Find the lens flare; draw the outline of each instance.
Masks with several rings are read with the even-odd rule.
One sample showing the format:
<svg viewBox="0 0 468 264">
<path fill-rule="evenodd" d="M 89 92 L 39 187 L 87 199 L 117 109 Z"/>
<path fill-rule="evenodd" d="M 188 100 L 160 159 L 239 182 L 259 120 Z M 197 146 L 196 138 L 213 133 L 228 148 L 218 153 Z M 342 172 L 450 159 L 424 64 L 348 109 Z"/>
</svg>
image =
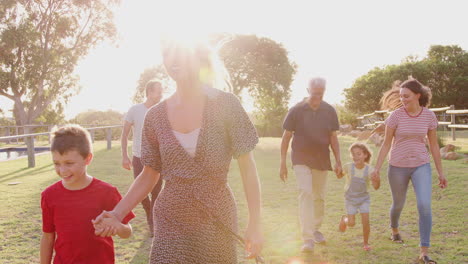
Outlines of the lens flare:
<svg viewBox="0 0 468 264">
<path fill-rule="evenodd" d="M 299 258 L 293 258 L 289 260 L 288 260 L 287 264 L 304 264 L 305 262 Z"/>
</svg>

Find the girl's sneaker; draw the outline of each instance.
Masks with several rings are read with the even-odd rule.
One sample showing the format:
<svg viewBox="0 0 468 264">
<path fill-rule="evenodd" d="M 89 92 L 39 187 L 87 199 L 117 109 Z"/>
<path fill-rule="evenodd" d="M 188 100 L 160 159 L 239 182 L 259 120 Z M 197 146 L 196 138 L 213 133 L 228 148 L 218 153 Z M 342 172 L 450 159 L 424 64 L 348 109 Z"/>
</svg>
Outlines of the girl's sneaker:
<svg viewBox="0 0 468 264">
<path fill-rule="evenodd" d="M 341 217 L 339 225 L 339 231 L 341 232 L 345 232 L 347 227 L 346 221 L 347 219 L 346 220 L 347 216 L 345 215 L 341 216 Z"/>
<path fill-rule="evenodd" d="M 363 246 L 363 249 L 366 251 L 370 251 L 371 249 L 370 245 L 366 244 Z"/>
</svg>

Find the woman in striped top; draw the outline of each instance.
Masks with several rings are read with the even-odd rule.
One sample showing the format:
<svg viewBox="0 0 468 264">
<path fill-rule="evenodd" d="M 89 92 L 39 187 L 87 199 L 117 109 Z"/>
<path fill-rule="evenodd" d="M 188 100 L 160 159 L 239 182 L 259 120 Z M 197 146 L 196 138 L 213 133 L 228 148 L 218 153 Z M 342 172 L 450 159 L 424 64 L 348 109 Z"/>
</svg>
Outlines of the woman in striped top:
<svg viewBox="0 0 468 264">
<path fill-rule="evenodd" d="M 444 189 L 447 185 L 447 180 L 443 172 L 436 132 L 438 122 L 435 114 L 425 107 L 429 104 L 431 96 L 430 91 L 415 79 L 410 79 L 400 84 L 400 99 L 403 106 L 395 110 L 385 121 L 385 138 L 379 152 L 375 168 L 371 176 L 375 178 L 380 178 L 379 172 L 385 158 L 390 150 L 388 177 L 393 199 L 390 215 L 392 234 L 391 239 L 396 242 L 403 242 L 399 233 L 398 224 L 399 218 L 405 202 L 408 185 L 411 179 L 416 195 L 419 218 L 420 250 L 419 263 L 437 263 L 428 257 L 428 249 L 430 245 L 430 237 L 432 225 L 431 200 L 432 176 L 429 154 L 425 144 L 425 138 L 427 137 L 439 178 L 439 186 Z"/>
</svg>

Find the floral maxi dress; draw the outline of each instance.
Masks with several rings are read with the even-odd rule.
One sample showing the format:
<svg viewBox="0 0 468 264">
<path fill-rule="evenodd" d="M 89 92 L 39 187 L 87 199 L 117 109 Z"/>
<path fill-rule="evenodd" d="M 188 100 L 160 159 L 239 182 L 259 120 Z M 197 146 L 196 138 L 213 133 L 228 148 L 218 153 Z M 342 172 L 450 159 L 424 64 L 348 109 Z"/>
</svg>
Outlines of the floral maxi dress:
<svg viewBox="0 0 468 264">
<path fill-rule="evenodd" d="M 216 90 L 206 96 L 203 117 L 194 157 L 190 156 L 181 145 L 173 133 L 170 123 L 168 119 L 166 101 L 163 101 L 149 110 L 145 118 L 142 141 L 142 163 L 160 172 L 166 185 L 159 195 L 154 207 L 154 235 L 150 258 L 150 263 L 218 263 L 222 264 L 237 263 L 236 248 L 234 237 L 226 229 L 237 232 L 237 210 L 231 190 L 227 182 L 227 175 L 231 160 L 253 150 L 258 142 L 258 137 L 255 129 L 237 97 L 230 93 Z M 221 222 L 225 228 L 220 227 L 217 221 Z"/>
</svg>

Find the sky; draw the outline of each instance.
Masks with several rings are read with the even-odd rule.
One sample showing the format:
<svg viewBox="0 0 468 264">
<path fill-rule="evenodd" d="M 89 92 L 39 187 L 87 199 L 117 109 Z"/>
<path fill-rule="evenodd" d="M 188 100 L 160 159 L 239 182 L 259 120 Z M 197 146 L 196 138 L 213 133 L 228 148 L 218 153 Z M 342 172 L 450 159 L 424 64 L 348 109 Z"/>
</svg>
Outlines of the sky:
<svg viewBox="0 0 468 264">
<path fill-rule="evenodd" d="M 103 42 L 82 59 L 75 71 L 80 78 L 81 92 L 71 99 L 65 110 L 67 120 L 88 109 L 103 110 L 111 109 L 124 113 L 132 104 L 131 100 L 136 88 L 139 76 L 144 69 L 161 63 L 159 40 L 161 34 L 167 32 L 184 32 L 190 35 L 224 32 L 239 34 L 253 34 L 271 39 L 282 44 L 288 50 L 290 59 L 298 65 L 298 71 L 291 86 L 292 94 L 289 105 L 293 105 L 307 95 L 307 82 L 310 77 L 319 76 L 327 78 L 327 91 L 323 100 L 333 104 L 343 103 L 343 89 L 351 87 L 354 81 L 375 67 L 398 64 L 409 55 L 424 57 L 431 45 L 458 45 L 468 51 L 468 15 L 468 1 L 460 0 L 433 1 L 405 0 L 381 1 L 377 0 L 367 1 L 360 0 L 346 1 L 319 1 L 207 0 L 188 1 L 174 0 L 121 0 L 121 5 L 116 8 L 115 18 L 118 34 L 116 43 Z M 247 101 L 244 105 L 248 111 L 252 111 L 252 103 Z M 2 98 L 0 102 L 2 106 L 8 102 Z"/>
</svg>

